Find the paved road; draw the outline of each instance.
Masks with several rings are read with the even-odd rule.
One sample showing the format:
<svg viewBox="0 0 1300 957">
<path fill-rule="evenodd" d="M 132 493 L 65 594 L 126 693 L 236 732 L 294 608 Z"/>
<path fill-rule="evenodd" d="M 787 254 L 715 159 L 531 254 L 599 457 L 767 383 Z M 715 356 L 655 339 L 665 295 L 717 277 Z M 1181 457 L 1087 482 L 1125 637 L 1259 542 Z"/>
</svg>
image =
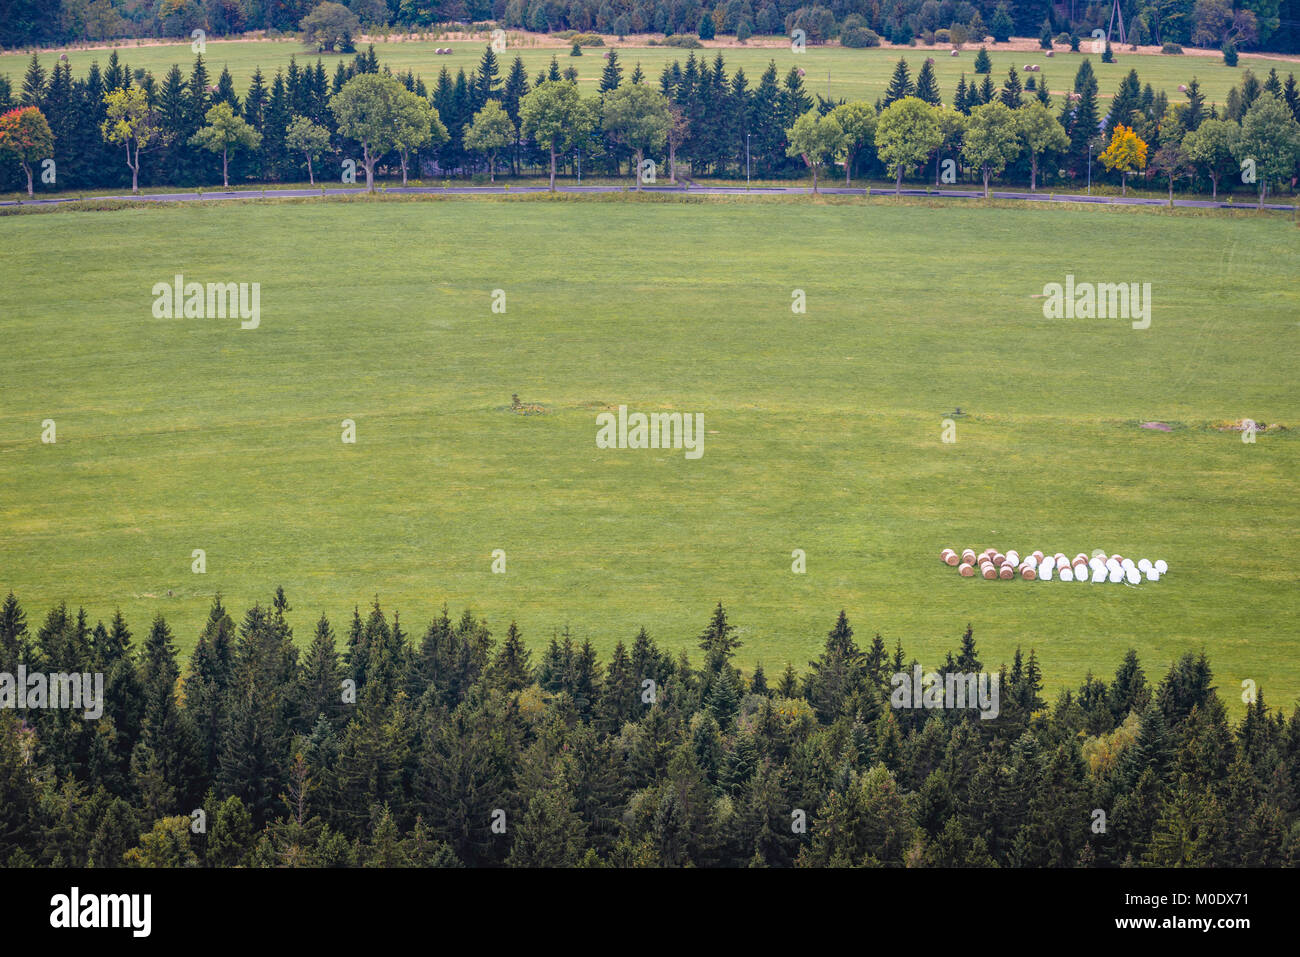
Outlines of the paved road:
<svg viewBox="0 0 1300 957">
<path fill-rule="evenodd" d="M 160 193 L 135 195 L 127 194 L 86 196 L 86 200 L 132 200 L 142 202 L 173 202 L 273 198 L 320 198 L 327 196 L 365 194 L 365 187 L 331 188 L 324 192 L 318 189 L 281 189 Z M 1100 205 L 1168 206 L 1166 198 L 1120 197 L 1048 192 L 993 192 L 993 199 L 1033 202 L 1088 203 Z M 701 186 L 692 184 L 688 186 L 653 185 L 644 187 L 644 191 L 684 195 L 809 195 L 809 187 L 779 187 Z M 381 191 L 388 194 L 454 194 L 458 195 L 547 193 L 547 186 L 512 186 L 386 187 Z M 902 196 L 953 199 L 981 199 L 983 194 L 965 190 L 913 189 L 901 190 Z M 1236 209 L 1255 209 L 1253 203 L 1231 203 L 1209 200 L 1176 200 L 1173 205 L 1180 207 Z M 616 185 L 562 185 L 556 191 L 566 193 L 617 193 L 630 191 L 628 187 Z M 79 201 L 77 197 L 0 202 L 0 206 L 31 205 L 55 205 Z M 820 192 L 830 195 L 867 195 L 868 189 L 826 186 Z M 1296 207 L 1288 204 L 1265 204 L 1264 209 L 1295 212 Z M 871 194 L 879 196 L 893 195 L 893 191 L 876 189 Z"/>
</svg>

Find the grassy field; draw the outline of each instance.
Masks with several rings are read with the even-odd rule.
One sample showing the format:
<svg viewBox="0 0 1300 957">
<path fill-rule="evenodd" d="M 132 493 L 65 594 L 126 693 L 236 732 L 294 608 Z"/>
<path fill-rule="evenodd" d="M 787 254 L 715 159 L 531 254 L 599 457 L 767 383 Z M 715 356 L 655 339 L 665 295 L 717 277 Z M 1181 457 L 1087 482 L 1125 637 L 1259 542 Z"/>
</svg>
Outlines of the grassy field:
<svg viewBox="0 0 1300 957">
<path fill-rule="evenodd" d="M 837 98 L 873 101 L 884 94 L 898 57 L 906 56 L 915 75 L 926 57 L 933 57 L 944 101 L 949 102 L 962 72 L 972 76 L 977 47 L 969 46 L 954 58 L 945 47 L 846 49 L 835 46 L 811 48 L 797 55 L 786 46 L 695 50 L 711 61 L 718 51 L 724 54 L 729 74 L 742 66 L 753 87 L 771 60 L 776 63 L 782 79 L 791 67 L 803 67 L 808 91 Z M 1228 89 L 1237 84 L 1244 69 L 1251 68 L 1262 78 L 1274 66 L 1284 78 L 1288 72 L 1300 72 L 1300 61 L 1242 55 L 1238 67 L 1229 69 L 1218 57 L 1138 55 L 1117 48 L 1113 64 L 1103 64 L 1099 55 L 1089 55 L 1098 78 L 1102 100 L 1109 99 L 1128 70 L 1136 68 L 1142 80 L 1176 99 L 1178 87 L 1196 75 L 1209 102 L 1224 103 Z M 256 66 L 269 77 L 296 55 L 300 63 L 317 59 L 299 41 L 209 41 L 206 58 L 213 80 L 227 65 L 242 96 Z M 481 41 L 407 41 L 375 44 L 380 60 L 395 71 L 414 70 L 431 88 L 442 68 L 474 70 L 486 44 Z M 1069 91 L 1080 62 L 1087 55 L 1058 50 L 1051 60 L 1040 51 L 1014 51 L 991 47 L 994 82 L 1000 85 L 1011 65 L 1039 64 L 1052 92 Z M 517 45 L 504 54 L 503 74 L 516 53 L 522 56 L 531 79 L 557 55 L 562 68 L 576 66 L 582 91 L 595 95 L 605 61 L 600 48 L 588 48 L 582 57 L 570 57 L 566 48 Z M 131 68 L 147 68 L 160 80 L 173 63 L 179 63 L 187 76 L 194 57 L 188 42 L 121 48 L 120 55 Z M 619 49 L 626 77 L 637 63 L 655 81 L 665 64 L 686 59 L 689 51 L 659 46 Z M 0 54 L 0 74 L 7 74 L 18 90 L 29 60 L 27 53 Z M 83 75 L 93 60 L 105 65 L 110 50 L 74 50 L 68 53 L 75 75 Z M 351 55 L 321 55 L 332 78 L 337 59 L 351 60 Z M 438 47 L 455 49 L 454 55 L 441 56 L 434 53 Z M 48 70 L 58 54 L 50 53 L 42 57 Z"/>
<path fill-rule="evenodd" d="M 770 674 L 813 657 L 842 606 L 865 642 L 875 631 L 931 663 L 973 622 L 986 664 L 1008 661 L 1017 645 L 1036 648 L 1054 690 L 1092 670 L 1108 676 L 1129 646 L 1155 674 L 1186 649 L 1209 651 L 1228 705 L 1240 714 L 1239 682 L 1252 677 L 1276 706 L 1300 697 L 1294 610 L 1300 519 L 1296 431 L 1261 434 L 1253 446 L 1213 424 L 1244 417 L 1294 426 L 1300 418 L 1293 368 L 1300 309 L 1300 244 L 1290 219 L 1071 208 L 1021 209 L 866 203 L 452 200 L 232 204 L 0 217 L 4 345 L 0 368 L 0 590 L 19 594 L 35 630 L 50 603 L 64 599 L 104 618 L 119 604 L 139 636 L 154 613 L 166 613 L 188 653 L 216 590 L 239 612 L 283 584 L 301 640 L 323 610 L 342 632 L 354 606 L 378 597 L 417 636 L 441 604 L 476 608 L 499 634 L 513 617 L 535 648 L 566 624 L 605 651 L 644 623 L 664 646 L 690 648 L 719 599 L 742 630 L 741 664 L 762 661 Z M 963 580 L 936 557 L 944 545 L 1113 552 L 1168 560 L 1168 577 L 1139 587 Z M 596 413 L 616 406 L 704 413 L 705 453 L 596 449 Z M 1152 283 L 1152 326 L 1135 331 L 1126 320 L 1044 320 L 1038 293 L 1070 272 L 1080 281 Z M 261 283 L 261 327 L 246 331 L 233 319 L 154 319 L 151 288 L 180 272 L 189 280 Z M 941 420 L 959 405 L 956 443 L 941 442 Z M 807 574 L 791 574 L 791 550 L 807 551 Z M 490 573 L 492 550 L 507 551 L 507 574 Z M 792 289 L 805 290 L 807 314 L 791 313 Z M 190 572 L 195 548 L 207 551 L 207 574 Z M 357 443 L 341 442 L 342 419 L 356 420 Z M 41 444 L 44 419 L 57 422 L 57 444 Z M 506 313 L 490 310 L 496 289 L 506 292 Z M 541 412 L 511 411 L 512 393 Z"/>
</svg>

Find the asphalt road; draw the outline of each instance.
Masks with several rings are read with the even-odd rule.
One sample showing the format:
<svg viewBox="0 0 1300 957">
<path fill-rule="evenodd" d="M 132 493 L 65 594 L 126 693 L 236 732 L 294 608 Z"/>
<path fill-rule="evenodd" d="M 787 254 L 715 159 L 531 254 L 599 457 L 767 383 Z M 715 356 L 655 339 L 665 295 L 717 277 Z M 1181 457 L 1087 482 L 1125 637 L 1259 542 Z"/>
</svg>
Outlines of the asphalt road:
<svg viewBox="0 0 1300 957">
<path fill-rule="evenodd" d="M 322 198 L 328 196 L 365 194 L 365 187 L 327 189 L 282 189 L 159 193 L 153 194 L 113 194 L 0 202 L 0 206 L 31 205 L 56 205 L 85 200 L 119 200 L 145 202 L 173 202 L 273 198 Z M 991 191 L 991 199 L 1050 203 L 1090 203 L 1099 205 L 1168 206 L 1166 198 L 1095 196 L 1084 194 L 1041 192 L 1009 192 Z M 809 195 L 810 187 L 782 187 L 692 186 L 646 185 L 643 191 L 691 195 Z M 380 191 L 386 194 L 454 194 L 459 195 L 547 193 L 549 187 L 539 186 L 433 186 L 383 187 Z M 954 199 L 981 199 L 983 194 L 972 190 L 901 189 L 902 196 Z M 1255 209 L 1254 203 L 1231 203 L 1209 200 L 1173 200 L 1176 207 L 1239 209 Z M 615 185 L 562 185 L 555 191 L 565 193 L 618 193 L 631 191 L 630 187 Z M 868 189 L 828 186 L 820 189 L 823 194 L 865 196 Z M 1294 212 L 1297 207 L 1287 204 L 1265 204 L 1264 209 Z M 879 196 L 894 195 L 893 191 L 876 189 L 871 194 Z"/>
</svg>

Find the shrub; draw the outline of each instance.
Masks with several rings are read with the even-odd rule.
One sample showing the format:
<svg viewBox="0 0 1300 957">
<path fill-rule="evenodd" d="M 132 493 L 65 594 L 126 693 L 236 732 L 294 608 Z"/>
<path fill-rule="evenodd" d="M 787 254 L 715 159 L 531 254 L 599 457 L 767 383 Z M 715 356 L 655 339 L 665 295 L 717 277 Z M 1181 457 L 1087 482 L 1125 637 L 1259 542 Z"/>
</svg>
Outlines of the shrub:
<svg viewBox="0 0 1300 957">
<path fill-rule="evenodd" d="M 1069 33 L 1062 32 L 1056 36 L 1053 42 L 1057 45 L 1064 46 L 1068 46 L 1071 41 L 1071 37 Z"/>
<path fill-rule="evenodd" d="M 861 48 L 878 47 L 881 42 L 879 35 L 869 28 L 855 26 L 842 29 L 840 37 L 841 46 L 852 48 Z"/>
<path fill-rule="evenodd" d="M 934 32 L 934 39 L 936 43 L 945 44 L 951 42 L 951 33 L 949 29 L 940 28 Z"/>
<path fill-rule="evenodd" d="M 662 45 L 676 48 L 693 49 L 700 49 L 704 47 L 696 37 L 687 35 L 674 35 L 663 39 Z"/>
<path fill-rule="evenodd" d="M 581 46 L 576 40 L 572 45 L 569 56 L 582 56 L 583 54 Z"/>
<path fill-rule="evenodd" d="M 1236 67 L 1238 64 L 1238 53 L 1234 44 L 1229 41 L 1222 48 L 1223 60 L 1225 64 L 1230 67 Z"/>
<path fill-rule="evenodd" d="M 969 31 L 966 25 L 961 23 L 953 23 L 950 28 L 950 39 L 953 44 L 959 46 L 969 41 L 970 37 Z"/>
<path fill-rule="evenodd" d="M 603 39 L 600 35 L 591 33 L 578 33 L 576 32 L 571 34 L 572 41 L 584 47 L 603 47 L 605 44 Z"/>
<path fill-rule="evenodd" d="M 1180 55 L 1184 53 L 1183 49 L 1179 44 L 1171 42 L 1167 42 L 1162 45 L 1161 54 Z"/>
<path fill-rule="evenodd" d="M 1068 40 L 1071 52 L 1079 52 L 1080 46 L 1080 39 L 1077 34 L 1071 34 Z"/>
</svg>

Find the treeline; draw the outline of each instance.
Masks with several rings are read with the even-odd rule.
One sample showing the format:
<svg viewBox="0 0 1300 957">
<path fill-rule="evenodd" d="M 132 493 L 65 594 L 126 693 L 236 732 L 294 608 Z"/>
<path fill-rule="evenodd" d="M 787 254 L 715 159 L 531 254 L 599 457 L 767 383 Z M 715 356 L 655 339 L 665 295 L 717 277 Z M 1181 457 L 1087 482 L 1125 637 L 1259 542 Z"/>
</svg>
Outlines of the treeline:
<svg viewBox="0 0 1300 957">
<path fill-rule="evenodd" d="M 800 27 L 812 44 L 839 38 L 845 45 L 866 46 L 866 34 L 905 44 L 917 38 L 928 42 L 981 42 L 987 34 L 1000 42 L 1012 37 L 1067 34 L 1088 37 L 1093 29 L 1109 29 L 1112 4 L 1101 0 L 1065 5 L 1042 0 L 719 0 L 422 0 L 348 0 L 345 4 L 330 4 L 332 20 L 347 16 L 350 31 L 457 29 L 471 23 L 480 30 L 497 26 L 541 32 L 593 32 L 618 35 L 654 33 L 738 37 L 786 35 Z M 259 30 L 275 35 L 306 29 L 301 22 L 320 8 L 319 0 L 286 0 L 268 5 L 257 0 L 178 0 L 141 4 L 115 0 L 6 0 L 0 4 L 0 46 L 96 41 L 121 37 L 188 37 L 195 28 L 216 36 Z M 1266 50 L 1300 51 L 1300 0 L 1122 0 L 1121 9 L 1129 41 L 1143 44 L 1254 45 Z"/>
<path fill-rule="evenodd" d="M 1173 100 L 1129 71 L 1104 114 L 1092 62 L 1084 59 L 1067 94 L 1050 94 L 1046 74 L 1015 70 L 995 81 L 984 51 L 948 97 L 939 89 L 932 59 L 915 71 L 901 58 L 884 97 L 873 104 L 834 101 L 809 91 L 798 68 L 780 77 L 773 62 L 753 85 L 742 68 L 729 74 L 722 54 L 667 64 L 656 81 L 608 50 L 595 99 L 578 99 L 575 68 L 552 58 L 549 68 L 530 78 L 518 56 L 505 71 L 489 46 L 474 70 L 442 70 L 431 90 L 411 71 L 393 76 L 371 48 L 328 73 L 321 59 L 301 67 L 295 59 L 269 79 L 258 69 L 242 99 L 227 68 L 213 81 L 201 54 L 186 74 L 175 64 L 160 81 L 147 71 L 133 71 L 113 52 L 104 71 L 94 61 L 84 78 L 74 78 L 69 61 L 57 60 L 49 73 L 34 54 L 19 87 L 0 76 L 0 113 L 34 106 L 48 122 L 44 147 L 15 134 L 28 155 L 0 170 L 0 189 L 24 189 L 45 159 L 53 158 L 54 189 L 130 186 L 138 174 L 141 184 L 202 185 L 218 182 L 293 182 L 316 176 L 338 182 L 344 160 L 368 153 L 379 174 L 466 176 L 503 165 L 514 175 L 545 170 L 554 151 L 557 172 L 632 173 L 636 156 L 656 158 L 676 182 L 679 162 L 689 164 L 690 176 L 790 178 L 838 162 L 850 176 L 928 179 L 938 185 L 985 177 L 1040 185 L 1109 179 L 1126 183 L 1132 175 L 1167 175 L 1171 193 L 1176 182 L 1215 192 L 1241 178 L 1228 175 L 1241 158 L 1259 158 L 1250 192 L 1293 183 L 1300 151 L 1300 93 L 1293 73 L 1283 81 L 1274 68 L 1262 81 L 1248 70 L 1222 106 L 1206 102 L 1194 77 Z M 401 86 L 424 115 L 422 135 L 402 137 L 364 124 L 340 125 L 336 100 L 346 86 L 367 75 Z M 118 136 L 122 116 L 149 135 Z M 0 120 L 0 154 L 16 155 L 4 126 Z M 1137 138 L 1112 150 L 1120 126 Z M 139 92 L 135 107 L 116 94 Z"/>
<path fill-rule="evenodd" d="M 119 612 L 107 625 L 60 605 L 31 633 L 12 593 L 0 608 L 0 678 L 18 671 L 103 673 L 105 710 L 96 722 L 68 710 L 0 711 L 0 863 L 16 866 L 904 866 L 925 867 L 1294 866 L 1300 862 L 1300 708 L 1287 717 L 1255 696 L 1238 726 L 1229 724 L 1205 655 L 1185 654 L 1153 685 L 1131 650 L 1108 682 L 1093 676 L 1047 706 L 1035 652 L 998 668 L 999 714 L 990 720 L 967 708 L 895 708 L 892 676 L 918 667 L 897 642 L 891 650 L 878 635 L 861 647 L 843 611 L 802 676 L 789 663 L 774 681 L 760 665 L 744 674 L 732 660 L 742 643 L 720 604 L 698 638 L 701 660 L 666 653 L 643 629 L 602 662 L 588 641 L 555 634 L 536 661 L 513 623 L 499 641 L 473 613 L 453 620 L 444 609 L 417 640 L 376 602 L 345 625 L 341 654 L 332 625 L 322 614 L 304 650 L 295 642 L 282 589 L 268 605 L 250 607 L 238 624 L 216 597 L 188 665 L 179 662 L 173 632 L 160 615 L 138 643 Z M 967 675 L 986 671 L 970 628 L 935 672 Z"/>
</svg>

